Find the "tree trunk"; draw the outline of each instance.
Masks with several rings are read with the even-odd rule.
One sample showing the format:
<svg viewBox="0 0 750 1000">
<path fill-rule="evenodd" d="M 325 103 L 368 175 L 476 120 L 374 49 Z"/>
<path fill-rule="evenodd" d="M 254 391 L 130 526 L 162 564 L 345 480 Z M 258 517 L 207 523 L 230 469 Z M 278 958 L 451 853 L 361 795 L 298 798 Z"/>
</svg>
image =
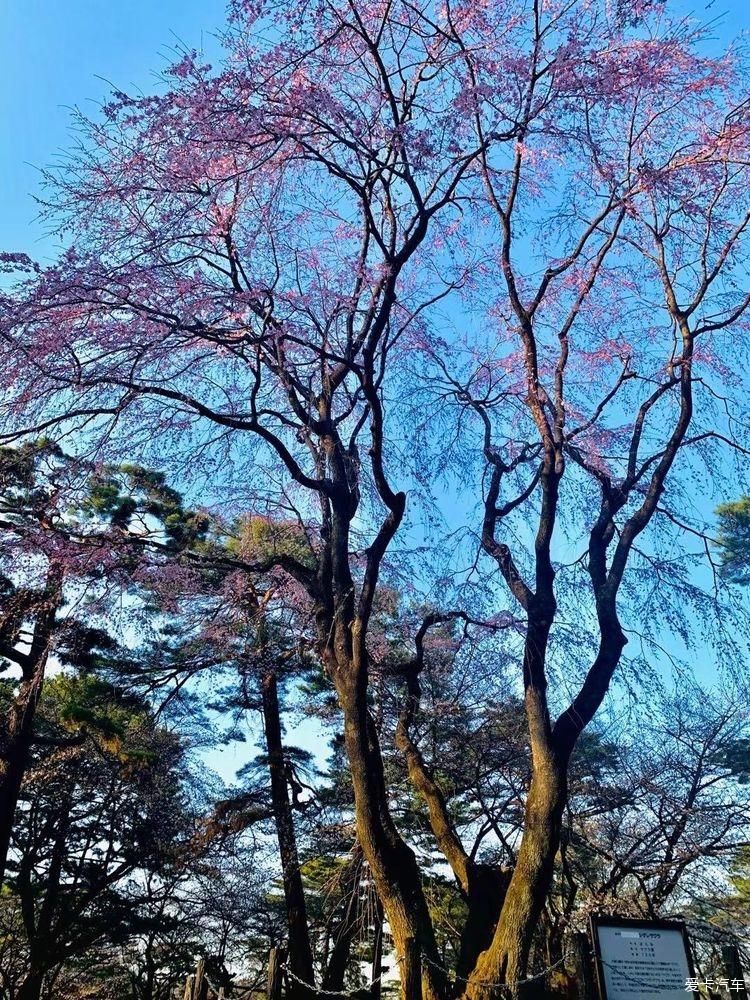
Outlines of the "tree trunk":
<svg viewBox="0 0 750 1000">
<path fill-rule="evenodd" d="M 496 983 L 506 983 L 512 988 L 503 995 L 518 997 L 540 995 L 540 982 L 533 983 L 527 990 L 515 985 L 526 978 L 529 954 L 533 938 L 552 880 L 555 857 L 559 846 L 563 812 L 567 791 L 566 765 L 549 749 L 536 748 L 532 775 L 525 813 L 525 826 L 515 866 L 491 944 L 480 956 L 466 991 L 466 996 L 472 1000 L 488 1000 L 498 993 Z"/>
<path fill-rule="evenodd" d="M 415 855 L 398 833 L 389 811 L 385 787 L 382 760 L 377 733 L 362 692 L 357 690 L 356 670 L 339 671 L 338 693 L 344 716 L 344 733 L 354 792 L 357 835 L 383 906 L 401 965 L 402 993 L 404 1000 L 444 1000 L 446 984 L 437 949 L 430 917 L 422 888 L 420 874 Z M 411 967 L 415 955 L 419 956 L 419 971 Z M 414 986 L 421 979 L 421 987 Z"/>
<path fill-rule="evenodd" d="M 351 954 L 351 946 L 356 928 L 356 919 L 348 919 L 351 911 L 347 910 L 347 913 L 341 923 L 337 928 L 335 938 L 326 969 L 322 984 L 322 990 L 329 992 L 342 992 L 344 988 L 344 981 Z"/>
<path fill-rule="evenodd" d="M 16 808 L 33 739 L 33 729 L 36 712 L 42 694 L 45 672 L 58 608 L 62 600 L 62 568 L 53 562 L 47 572 L 44 600 L 36 606 L 36 618 L 33 637 L 28 653 L 18 653 L 14 660 L 21 666 L 22 680 L 19 693 L 8 710 L 3 728 L 0 732 L 0 888 L 3 883 Z"/>
<path fill-rule="evenodd" d="M 333 934 L 333 945 L 330 955 L 326 962 L 326 969 L 321 987 L 324 991 L 335 992 L 343 992 L 345 975 L 351 952 L 351 946 L 360 918 L 360 904 L 359 897 L 362 867 L 361 851 L 357 850 L 350 869 L 350 876 L 344 884 L 348 897 L 342 917 Z"/>
<path fill-rule="evenodd" d="M 42 691 L 47 655 L 46 650 L 39 659 L 29 677 L 22 681 L 19 693 L 7 713 L 2 734 L 2 756 L 0 776 L 0 886 L 4 878 L 16 809 L 32 743 L 34 719 Z"/>
<path fill-rule="evenodd" d="M 33 969 L 28 972 L 16 994 L 16 1000 L 40 1000 L 42 990 L 44 983 L 44 972 L 37 969 Z"/>
<path fill-rule="evenodd" d="M 277 948 L 271 948 L 269 952 L 266 991 L 266 1000 L 281 1000 L 282 990 L 282 969 L 284 958 L 284 954 L 283 949 Z"/>
<path fill-rule="evenodd" d="M 304 890 L 300 869 L 293 815 L 289 799 L 285 759 L 282 739 L 276 673 L 270 670 L 262 679 L 262 696 L 265 732 L 271 782 L 272 803 L 279 845 L 288 924 L 289 948 L 288 958 L 290 971 L 306 983 L 314 984 L 313 960 L 308 928 Z"/>
<path fill-rule="evenodd" d="M 459 953 L 456 969 L 457 975 L 463 980 L 469 977 L 477 962 L 480 953 L 490 946 L 506 894 L 510 877 L 509 872 L 505 869 L 485 864 L 472 863 L 468 867 L 468 891 L 467 896 L 468 916 L 462 929 Z"/>
<path fill-rule="evenodd" d="M 493 866 L 477 863 L 469 857 L 453 825 L 442 790 L 429 771 L 418 747 L 413 741 L 410 734 L 411 723 L 419 710 L 421 697 L 419 677 L 422 668 L 423 638 L 431 623 L 444 620 L 446 616 L 435 615 L 425 618 L 416 638 L 417 653 L 405 673 L 408 695 L 400 715 L 395 734 L 395 743 L 404 756 L 410 781 L 427 806 L 429 821 L 437 844 L 450 866 L 467 902 L 468 914 L 462 930 L 456 973 L 460 980 L 465 980 L 474 969 L 479 954 L 488 947 L 492 939 L 511 875 L 506 870 Z"/>
<path fill-rule="evenodd" d="M 382 904 L 377 897 L 375 904 L 375 918 L 371 980 L 371 994 L 372 1000 L 380 1000 L 382 994 L 383 952 L 383 911 Z"/>
<path fill-rule="evenodd" d="M 576 984 L 579 1000 L 596 1000 L 597 996 L 591 957 L 591 945 L 586 934 L 581 932 L 574 932 L 569 934 L 567 942 L 566 967 Z"/>
</svg>

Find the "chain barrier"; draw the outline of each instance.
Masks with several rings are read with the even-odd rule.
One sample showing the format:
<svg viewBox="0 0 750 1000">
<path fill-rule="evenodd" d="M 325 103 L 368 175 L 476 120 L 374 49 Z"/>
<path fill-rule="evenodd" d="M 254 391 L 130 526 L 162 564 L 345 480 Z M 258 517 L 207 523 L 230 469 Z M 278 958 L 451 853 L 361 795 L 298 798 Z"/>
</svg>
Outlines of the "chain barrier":
<svg viewBox="0 0 750 1000">
<path fill-rule="evenodd" d="M 551 973 L 565 964 L 567 956 L 564 956 L 559 960 L 533 976 L 510 983 L 473 978 L 469 979 L 453 974 L 452 979 L 453 983 L 459 982 L 466 985 L 470 983 L 493 989 L 498 989 L 506 991 L 514 990 L 531 983 L 537 982 L 548 977 Z M 446 968 L 424 956 L 421 960 L 442 972 L 451 983 L 451 974 Z"/>
<path fill-rule="evenodd" d="M 465 984 L 474 983 L 483 987 L 500 989 L 505 991 L 512 990 L 544 979 L 557 969 L 565 965 L 567 954 L 550 966 L 531 977 L 511 983 L 485 980 L 472 980 L 453 974 L 446 968 L 425 956 L 421 956 L 421 961 L 440 971 L 453 986 L 457 982 Z M 317 988 L 294 974 L 286 965 L 279 966 L 291 979 L 313 991 L 317 996 L 335 998 L 353 998 L 358 997 L 382 981 L 396 967 L 403 962 L 403 959 L 397 959 L 394 966 L 373 980 L 366 986 L 350 991 L 341 990 L 337 991 L 329 991 Z"/>
<path fill-rule="evenodd" d="M 237 984 L 232 984 L 229 988 L 232 992 L 234 1000 L 234 995 L 238 990 L 242 994 L 246 994 L 251 997 L 257 990 L 256 988 L 249 986 L 241 986 Z M 226 995 L 226 987 L 217 987 L 204 972 L 204 978 L 209 987 L 216 995 L 218 997 L 222 989 L 224 989 Z M 236 1000 L 240 1000 L 240 998 L 236 998 Z"/>
<path fill-rule="evenodd" d="M 352 998 L 361 996 L 362 993 L 368 991 L 375 985 L 380 984 L 391 969 L 381 972 L 380 976 L 373 980 L 366 986 L 350 991 L 341 990 L 337 991 L 330 991 L 319 988 L 303 980 L 292 972 L 286 964 L 280 964 L 280 970 L 285 972 L 288 977 L 301 985 L 306 987 L 317 995 L 315 996 L 337 998 L 348 997 Z M 396 959 L 394 968 L 402 962 L 402 959 Z"/>
<path fill-rule="evenodd" d="M 567 953 L 559 960 L 533 976 L 510 983 L 472 978 L 468 979 L 451 972 L 447 968 L 423 955 L 421 961 L 439 971 L 452 986 L 458 983 L 479 985 L 486 988 L 499 990 L 504 992 L 512 991 L 547 978 L 555 970 L 564 966 L 568 958 Z M 338 1000 L 345 998 L 357 998 L 379 984 L 403 962 L 403 958 L 398 958 L 392 967 L 388 968 L 366 986 L 351 990 L 330 991 L 319 988 L 298 977 L 284 962 L 278 968 L 290 979 L 312 991 L 318 997 L 326 997 Z M 643 988 L 653 990 L 654 983 L 646 981 L 599 957 L 598 962 L 631 984 Z M 256 990 L 252 987 L 241 987 L 232 985 L 232 993 L 239 989 L 251 997 Z M 219 990 L 206 975 L 206 980 L 209 986 L 218 996 Z M 593 949 L 586 954 L 587 959 L 597 960 Z"/>
<path fill-rule="evenodd" d="M 545 979 L 554 971 L 566 965 L 567 954 L 556 962 L 530 977 L 510 983 L 480 979 L 468 979 L 451 972 L 447 968 L 425 956 L 421 956 L 421 961 L 441 972 L 452 985 L 459 983 L 466 985 L 472 983 L 479 986 L 504 992 L 512 991 Z M 402 963 L 404 959 L 398 958 L 394 964 L 366 986 L 351 990 L 330 991 L 312 985 L 299 977 L 283 962 L 278 968 L 290 979 L 312 991 L 318 997 L 327 997 L 336 1000 L 343 998 L 357 998 L 380 983 Z M 653 989 L 653 983 L 641 979 L 608 962 L 600 957 L 598 961 L 631 984 L 642 988 Z M 232 992 L 239 990 L 250 995 L 256 991 L 251 987 L 232 986 Z M 219 990 L 206 975 L 206 982 L 218 996 Z M 595 954 L 592 949 L 585 957 L 595 959 Z"/>
</svg>

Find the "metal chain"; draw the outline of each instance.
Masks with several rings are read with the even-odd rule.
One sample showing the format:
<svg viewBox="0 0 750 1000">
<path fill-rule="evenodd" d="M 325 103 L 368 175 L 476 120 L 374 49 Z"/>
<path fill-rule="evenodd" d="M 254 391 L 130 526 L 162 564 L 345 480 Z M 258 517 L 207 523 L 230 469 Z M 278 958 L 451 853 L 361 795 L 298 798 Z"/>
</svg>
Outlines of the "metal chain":
<svg viewBox="0 0 750 1000">
<path fill-rule="evenodd" d="M 455 982 L 460 982 L 464 984 L 475 983 L 483 987 L 507 990 L 513 990 L 525 985 L 547 977 L 551 972 L 565 964 L 566 955 L 557 962 L 531 977 L 513 982 L 498 982 L 481 979 L 468 979 L 454 974 L 453 978 Z M 451 974 L 449 970 L 423 955 L 422 960 L 440 971 L 450 980 Z"/>
<path fill-rule="evenodd" d="M 421 960 L 439 971 L 450 981 L 466 984 L 473 982 L 483 987 L 500 989 L 504 991 L 513 990 L 545 978 L 552 972 L 564 965 L 567 957 L 565 954 L 561 959 L 535 975 L 512 983 L 483 980 L 469 979 L 453 974 L 443 966 L 423 955 Z M 314 986 L 297 976 L 287 965 L 282 963 L 279 968 L 287 974 L 292 980 L 312 990 L 319 997 L 340 998 L 345 997 L 354 998 L 381 982 L 392 969 L 387 970 L 370 982 L 368 986 L 349 991 L 344 990 L 334 991 L 323 990 Z M 640 987 L 653 989 L 653 983 L 640 979 L 599 957 L 599 962 L 631 983 Z M 254 988 L 232 986 L 232 990 L 239 989 L 251 994 Z M 218 994 L 218 989 L 206 975 L 206 980 L 211 989 Z M 394 968 L 403 962 L 402 957 L 395 960 Z M 592 949 L 588 957 L 596 957 Z"/>
<path fill-rule="evenodd" d="M 253 987 L 249 986 L 244 987 L 237 984 L 232 984 L 230 987 L 233 993 L 238 990 L 251 996 L 255 991 Z M 217 987 L 204 972 L 204 978 L 211 990 L 218 996 L 221 989 L 226 989 L 223 987 Z"/>
<path fill-rule="evenodd" d="M 292 972 L 290 968 L 285 964 L 281 964 L 280 969 L 284 971 L 291 979 L 313 991 L 317 996 L 338 998 L 345 997 L 356 997 L 360 995 L 382 981 L 389 970 L 382 972 L 380 976 L 370 982 L 368 986 L 359 988 L 352 991 L 338 990 L 340 991 L 329 991 L 318 988 L 303 980 Z M 395 965 L 397 966 L 401 963 L 402 959 L 397 959 Z"/>
<path fill-rule="evenodd" d="M 279 967 L 284 970 L 290 978 L 314 991 L 317 996 L 337 998 L 346 997 L 357 997 L 364 991 L 381 982 L 387 973 L 383 973 L 367 986 L 351 991 L 327 991 L 313 986 L 295 975 L 285 964 Z M 552 965 L 531 977 L 511 983 L 482 980 L 477 981 L 481 986 L 506 990 L 511 990 L 543 979 L 556 969 L 564 965 L 565 961 L 565 956 Z M 451 974 L 446 968 L 423 955 L 422 961 L 438 970 L 450 980 Z M 453 981 L 468 984 L 471 980 L 455 975 Z M 398 958 L 395 965 L 399 965 L 404 959 Z"/>
</svg>

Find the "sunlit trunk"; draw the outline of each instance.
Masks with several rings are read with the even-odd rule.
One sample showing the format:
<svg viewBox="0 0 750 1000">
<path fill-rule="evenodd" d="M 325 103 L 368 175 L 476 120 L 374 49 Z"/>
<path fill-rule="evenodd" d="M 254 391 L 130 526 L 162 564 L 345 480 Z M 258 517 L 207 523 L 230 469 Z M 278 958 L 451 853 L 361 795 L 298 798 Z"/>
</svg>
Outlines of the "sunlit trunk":
<svg viewBox="0 0 750 1000">
<path fill-rule="evenodd" d="M 439 965 L 436 944 L 415 855 L 396 830 L 388 808 L 381 755 L 376 731 L 363 696 L 353 684 L 339 683 L 339 697 L 344 714 L 345 741 L 354 791 L 357 834 L 385 912 L 399 962 L 404 1000 L 445 1000 L 445 977 Z"/>
<path fill-rule="evenodd" d="M 567 792 L 566 765 L 556 759 L 552 751 L 546 749 L 536 752 L 525 813 L 525 825 L 517 860 L 491 944 L 480 956 L 465 994 L 472 1000 L 488 1000 L 499 995 L 498 983 L 505 983 L 511 986 L 501 995 L 530 998 L 539 995 L 543 983 L 538 981 L 523 988 L 516 985 L 526 978 L 531 945 L 552 881 L 555 858 L 559 846 L 563 811 Z"/>
</svg>

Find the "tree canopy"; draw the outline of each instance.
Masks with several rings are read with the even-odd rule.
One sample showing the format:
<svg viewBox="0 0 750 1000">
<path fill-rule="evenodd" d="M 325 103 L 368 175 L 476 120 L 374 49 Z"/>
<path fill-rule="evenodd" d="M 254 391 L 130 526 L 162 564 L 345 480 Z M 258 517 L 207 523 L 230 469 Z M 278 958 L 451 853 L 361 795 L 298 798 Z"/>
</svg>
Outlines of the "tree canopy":
<svg viewBox="0 0 750 1000">
<path fill-rule="evenodd" d="M 511 0 L 490 4 L 411 2 L 248 3 L 232 0 L 224 36 L 226 59 L 216 69 L 185 51 L 150 95 L 115 94 L 94 118 L 75 113 L 78 144 L 48 178 L 47 216 L 66 244 L 50 266 L 8 252 L 2 262 L 19 279 L 0 293 L 0 432 L 13 461 L 41 435 L 54 434 L 86 465 L 88 527 L 70 527 L 71 513 L 40 518 L 57 487 L 22 516 L 54 549 L 91 550 L 127 576 L 130 599 L 153 622 L 153 642 L 130 658 L 129 681 L 174 708 L 191 698 L 205 726 L 261 710 L 268 784 L 227 799 L 204 829 L 245 837 L 270 818 L 278 847 L 292 992 L 345 983 L 359 901 L 316 930 L 315 879 L 305 885 L 306 853 L 329 826 L 308 820 L 299 753 L 284 739 L 285 702 L 306 693 L 308 714 L 333 725 L 339 763 L 329 800 L 355 840 L 338 885 L 375 900 L 372 921 L 395 958 L 406 1000 L 519 996 L 533 970 L 562 963 L 554 933 L 540 946 L 540 928 L 572 922 L 562 883 L 583 858 L 591 875 L 618 863 L 619 851 L 588 843 L 570 816 L 607 768 L 632 769 L 635 787 L 601 808 L 634 809 L 633 854 L 643 837 L 652 845 L 629 883 L 637 905 L 656 911 L 676 892 L 675 856 L 687 821 L 663 816 L 691 808 L 677 786 L 639 794 L 646 762 L 603 710 L 660 691 L 669 659 L 683 664 L 701 648 L 736 679 L 747 653 L 747 608 L 731 582 L 742 579 L 748 445 L 747 369 L 750 106 L 746 57 L 739 44 L 717 54 L 705 26 L 678 16 L 667 3 Z M 56 576 L 19 610 L 10 573 L 7 643 L 28 674 L 8 730 L 18 746 L 8 800 L 12 813 L 33 743 L 33 715 L 65 588 Z M 737 785 L 746 746 L 722 741 L 722 754 L 695 765 L 694 781 Z M 469 775 L 451 747 L 473 739 L 490 743 Z M 664 710 L 663 726 L 703 725 L 679 707 Z M 711 510 L 721 501 L 719 541 L 725 573 L 717 572 Z M 21 650 L 21 630 L 32 622 L 32 654 Z M 664 821 L 645 833 L 652 808 Z"/>
</svg>

